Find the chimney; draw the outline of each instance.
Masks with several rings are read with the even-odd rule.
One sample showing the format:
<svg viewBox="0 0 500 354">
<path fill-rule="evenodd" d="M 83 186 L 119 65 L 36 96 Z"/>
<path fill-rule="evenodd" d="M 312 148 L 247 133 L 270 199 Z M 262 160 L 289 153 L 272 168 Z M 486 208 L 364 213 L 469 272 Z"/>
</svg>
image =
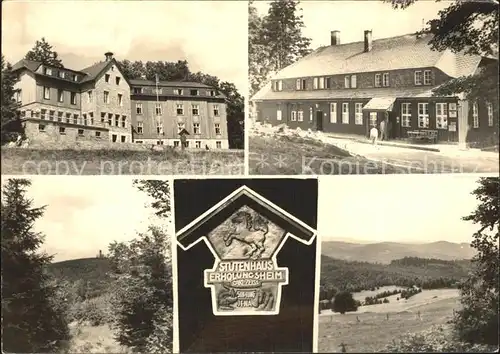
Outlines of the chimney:
<svg viewBox="0 0 500 354">
<path fill-rule="evenodd" d="M 105 55 L 106 61 L 109 61 L 113 59 L 113 53 L 111 52 L 106 52 Z"/>
<path fill-rule="evenodd" d="M 372 50 L 372 31 L 370 30 L 365 30 L 364 33 L 364 52 L 368 52 Z"/>
<path fill-rule="evenodd" d="M 331 44 L 332 46 L 341 44 L 340 43 L 340 31 L 338 30 L 335 30 L 331 31 Z"/>
<path fill-rule="evenodd" d="M 99 250 L 99 258 L 103 258 L 102 250 Z"/>
</svg>

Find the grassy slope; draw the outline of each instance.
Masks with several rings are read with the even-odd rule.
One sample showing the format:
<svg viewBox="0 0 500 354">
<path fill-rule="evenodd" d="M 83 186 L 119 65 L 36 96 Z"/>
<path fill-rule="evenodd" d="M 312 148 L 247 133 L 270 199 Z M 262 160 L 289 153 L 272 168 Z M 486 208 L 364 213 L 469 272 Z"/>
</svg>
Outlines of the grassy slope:
<svg viewBox="0 0 500 354">
<path fill-rule="evenodd" d="M 249 139 L 249 168 L 251 174 L 286 174 L 344 175 L 353 174 L 382 174 L 409 173 L 408 168 L 398 168 L 391 165 L 374 162 L 365 158 L 352 156 L 345 151 L 332 145 L 322 143 L 315 140 L 296 136 L 267 136 L 251 135 Z M 265 163 L 260 162 L 265 158 Z"/>
<path fill-rule="evenodd" d="M 1 153 L 2 174 L 54 174 L 63 175 L 122 174 L 126 175 L 133 174 L 142 175 L 147 174 L 151 175 L 174 174 L 244 174 L 244 151 L 179 151 L 173 150 L 155 151 L 112 150 L 108 149 L 96 150 L 61 149 L 40 149 L 2 148 Z"/>
</svg>

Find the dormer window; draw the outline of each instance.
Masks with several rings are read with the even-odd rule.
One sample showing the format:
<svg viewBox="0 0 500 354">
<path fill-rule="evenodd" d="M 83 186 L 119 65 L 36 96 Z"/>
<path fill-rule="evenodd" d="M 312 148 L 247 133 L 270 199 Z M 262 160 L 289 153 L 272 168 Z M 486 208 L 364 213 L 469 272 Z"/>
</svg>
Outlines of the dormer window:
<svg viewBox="0 0 500 354">
<path fill-rule="evenodd" d="M 67 74 L 63 71 L 59 71 L 58 74 L 59 77 L 61 78 L 65 78 L 65 74 Z"/>
<path fill-rule="evenodd" d="M 423 73 L 423 84 L 426 85 L 431 85 L 431 70 L 425 70 Z"/>
<path fill-rule="evenodd" d="M 375 85 L 373 86 L 377 87 L 381 87 L 382 85 L 382 74 L 375 74 Z"/>
<path fill-rule="evenodd" d="M 214 97 L 215 95 L 215 91 L 214 90 L 210 90 L 209 92 L 209 96 Z"/>
<path fill-rule="evenodd" d="M 76 83 L 79 79 L 79 76 L 78 75 L 74 75 L 73 79 Z"/>
<path fill-rule="evenodd" d="M 193 96 L 198 96 L 199 92 L 197 89 L 191 89 L 190 91 L 190 95 Z"/>
<path fill-rule="evenodd" d="M 319 79 L 319 89 L 324 89 L 325 87 L 325 78 L 321 77 Z"/>
<path fill-rule="evenodd" d="M 351 75 L 351 88 L 356 88 L 357 86 L 357 75 Z"/>
<path fill-rule="evenodd" d="M 388 87 L 390 86 L 389 77 L 389 73 L 384 73 L 382 76 L 382 83 L 383 87 Z"/>
<path fill-rule="evenodd" d="M 344 88 L 350 88 L 350 78 L 349 76 L 345 76 L 344 81 Z"/>
<path fill-rule="evenodd" d="M 50 68 L 45 68 L 45 74 L 48 75 L 52 75 L 52 69 Z"/>
<path fill-rule="evenodd" d="M 329 77 L 325 77 L 324 80 L 324 85 L 326 89 L 330 89 L 331 87 L 331 78 Z"/>
<path fill-rule="evenodd" d="M 305 90 L 306 88 L 306 80 L 304 79 L 296 79 L 296 90 Z"/>
<path fill-rule="evenodd" d="M 277 91 L 282 91 L 282 80 L 278 80 L 274 82 L 274 90 Z"/>
<path fill-rule="evenodd" d="M 142 94 L 142 88 L 140 87 L 134 87 L 133 90 L 134 94 Z"/>
<path fill-rule="evenodd" d="M 318 82 L 319 78 L 315 77 L 314 79 L 313 77 L 313 88 L 314 90 L 318 89 Z"/>
<path fill-rule="evenodd" d="M 423 82 L 422 71 L 415 71 L 414 76 L 414 84 L 417 85 L 422 85 Z"/>
<path fill-rule="evenodd" d="M 183 95 L 183 90 L 181 89 L 175 89 L 174 92 L 175 93 L 178 95 Z"/>
</svg>

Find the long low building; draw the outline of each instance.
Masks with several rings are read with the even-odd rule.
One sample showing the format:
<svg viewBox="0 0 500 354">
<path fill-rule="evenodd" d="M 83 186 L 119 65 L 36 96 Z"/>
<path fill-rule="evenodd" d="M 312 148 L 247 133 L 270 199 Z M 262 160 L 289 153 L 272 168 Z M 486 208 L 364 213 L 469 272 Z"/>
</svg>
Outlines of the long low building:
<svg viewBox="0 0 500 354">
<path fill-rule="evenodd" d="M 39 62 L 22 59 L 13 66 L 13 72 L 18 79 L 15 85 L 15 98 L 18 103 L 18 110 L 24 129 L 26 137 L 33 141 L 75 142 L 80 141 L 124 143 L 128 142 L 180 146 L 181 132 L 186 135 L 186 143 L 188 148 L 202 148 L 225 149 L 229 148 L 227 124 L 226 98 L 214 88 L 197 82 L 177 82 L 138 80 L 130 80 L 121 71 L 112 53 L 105 53 L 105 60 L 78 71 L 63 67 L 57 67 Z"/>
<path fill-rule="evenodd" d="M 372 126 L 380 126 L 380 122 L 386 119 L 390 128 L 388 134 L 390 139 L 402 139 L 422 135 L 429 135 L 441 142 L 480 143 L 498 141 L 498 117 L 494 117 L 494 102 L 469 102 L 458 96 L 434 96 L 433 90 L 451 79 L 475 74 L 496 59 L 461 53 L 454 53 L 449 50 L 440 52 L 431 50 L 429 43 L 431 37 L 430 33 L 411 34 L 388 38 L 372 40 L 372 31 L 365 31 L 363 41 L 340 44 L 340 31 L 331 31 L 331 45 L 321 47 L 279 72 L 260 90 L 251 98 L 256 110 L 256 120 L 273 124 L 285 124 L 292 128 L 308 129 L 341 134 L 354 134 L 368 136 Z"/>
</svg>

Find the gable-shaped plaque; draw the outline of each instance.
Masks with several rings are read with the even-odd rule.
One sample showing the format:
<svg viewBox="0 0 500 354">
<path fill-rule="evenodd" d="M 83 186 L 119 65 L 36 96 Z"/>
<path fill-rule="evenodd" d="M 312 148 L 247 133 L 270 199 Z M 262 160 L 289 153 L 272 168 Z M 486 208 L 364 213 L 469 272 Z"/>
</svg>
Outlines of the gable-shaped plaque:
<svg viewBox="0 0 500 354">
<path fill-rule="evenodd" d="M 231 194 L 177 233 L 177 238 L 181 247 L 186 250 L 203 240 L 212 253 L 215 259 L 213 267 L 204 271 L 204 287 L 211 289 L 213 314 L 219 316 L 278 315 L 280 310 L 282 287 L 287 285 L 289 280 L 288 268 L 278 266 L 277 256 L 284 243 L 291 237 L 305 244 L 312 244 L 316 231 L 244 185 Z M 186 243 L 186 239 L 192 239 L 192 243 Z"/>
</svg>

